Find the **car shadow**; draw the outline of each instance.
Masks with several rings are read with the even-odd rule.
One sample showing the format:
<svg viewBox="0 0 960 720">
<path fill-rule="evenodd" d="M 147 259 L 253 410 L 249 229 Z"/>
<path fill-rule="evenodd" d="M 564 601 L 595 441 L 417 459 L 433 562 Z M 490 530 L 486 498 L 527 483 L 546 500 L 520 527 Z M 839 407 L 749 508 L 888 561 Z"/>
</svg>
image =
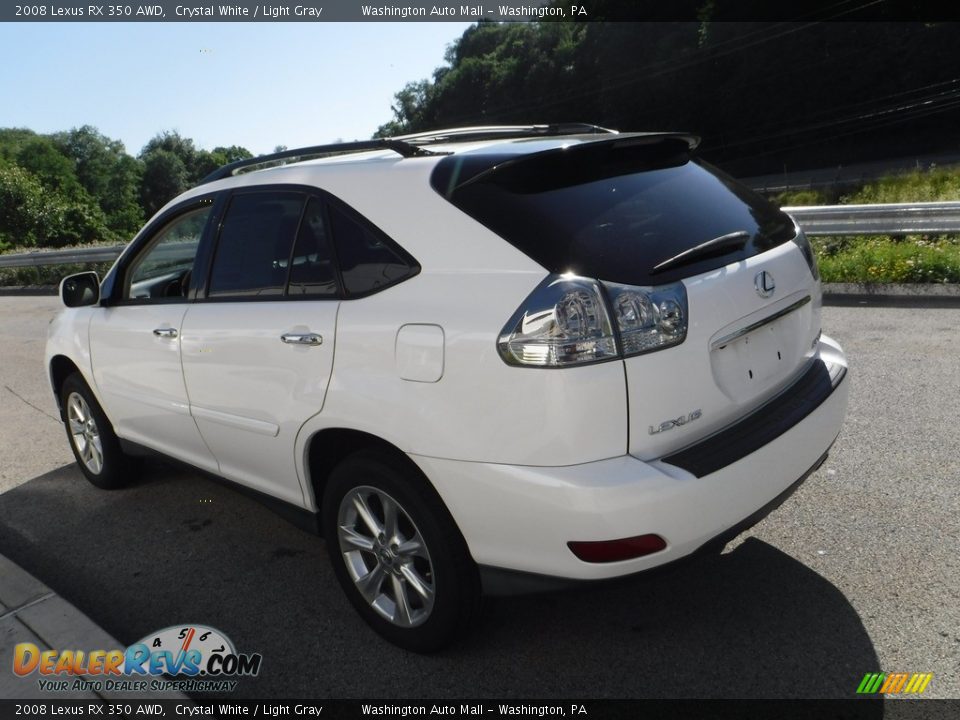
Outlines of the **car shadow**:
<svg viewBox="0 0 960 720">
<path fill-rule="evenodd" d="M 477 631 L 451 649 L 429 657 L 398 650 L 371 632 L 354 612 L 337 586 L 322 540 L 297 529 L 252 500 L 214 482 L 160 463 L 148 462 L 139 481 L 124 490 L 100 491 L 87 484 L 74 466 L 65 466 L 0 495 L 0 551 L 66 598 L 124 644 L 171 625 L 197 623 L 213 626 L 231 638 L 239 651 L 263 654 L 260 677 L 243 679 L 231 697 L 284 698 L 311 697 L 726 698 L 852 697 L 865 673 L 879 670 L 879 660 L 862 622 L 842 593 L 817 573 L 763 541 L 751 537 L 727 554 L 703 558 L 671 571 L 567 593 L 487 600 Z"/>
</svg>

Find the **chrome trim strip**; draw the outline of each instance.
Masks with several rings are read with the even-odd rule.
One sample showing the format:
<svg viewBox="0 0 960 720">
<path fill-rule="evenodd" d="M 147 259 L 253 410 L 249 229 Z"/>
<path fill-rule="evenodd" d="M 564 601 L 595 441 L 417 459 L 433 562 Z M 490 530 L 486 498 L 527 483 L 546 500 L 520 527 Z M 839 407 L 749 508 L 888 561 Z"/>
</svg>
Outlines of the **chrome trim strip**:
<svg viewBox="0 0 960 720">
<path fill-rule="evenodd" d="M 801 299 L 763 319 L 755 322 L 741 329 L 715 340 L 710 347 L 711 351 L 724 347 L 735 340 L 788 314 L 811 302 L 811 296 L 807 295 Z"/>
</svg>

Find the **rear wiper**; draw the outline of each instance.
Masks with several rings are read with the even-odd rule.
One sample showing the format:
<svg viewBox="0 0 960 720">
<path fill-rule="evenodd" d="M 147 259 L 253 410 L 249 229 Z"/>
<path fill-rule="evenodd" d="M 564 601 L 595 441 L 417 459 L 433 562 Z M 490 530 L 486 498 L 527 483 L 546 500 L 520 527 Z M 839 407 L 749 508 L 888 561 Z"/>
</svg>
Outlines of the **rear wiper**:
<svg viewBox="0 0 960 720">
<path fill-rule="evenodd" d="M 720 254 L 728 251 L 742 249 L 751 237 L 749 232 L 742 230 L 733 232 L 714 238 L 682 252 L 656 265 L 651 271 L 651 275 L 692 263 L 699 259 Z"/>
</svg>

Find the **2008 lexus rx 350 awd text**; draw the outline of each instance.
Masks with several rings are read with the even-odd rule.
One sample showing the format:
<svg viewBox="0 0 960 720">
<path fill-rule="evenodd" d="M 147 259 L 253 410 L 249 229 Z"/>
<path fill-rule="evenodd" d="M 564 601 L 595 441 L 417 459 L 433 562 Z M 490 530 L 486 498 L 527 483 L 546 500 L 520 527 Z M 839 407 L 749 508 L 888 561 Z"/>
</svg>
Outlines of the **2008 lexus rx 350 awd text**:
<svg viewBox="0 0 960 720">
<path fill-rule="evenodd" d="M 45 362 L 80 471 L 97 487 L 116 488 L 135 475 L 138 454 L 157 452 L 250 489 L 324 535 L 335 574 L 354 607 L 377 632 L 398 645 L 423 652 L 437 649 L 473 624 L 482 594 L 541 589 L 638 573 L 722 544 L 776 507 L 824 458 L 839 432 L 847 401 L 846 358 L 837 343 L 821 333 L 821 294 L 815 258 L 803 233 L 790 217 L 695 157 L 696 138 L 672 133 L 613 133 L 591 125 L 470 128 L 296 150 L 226 166 L 164 207 L 128 246 L 102 281 L 92 273 L 70 276 L 60 285 L 65 308 L 51 324 Z"/>
</svg>

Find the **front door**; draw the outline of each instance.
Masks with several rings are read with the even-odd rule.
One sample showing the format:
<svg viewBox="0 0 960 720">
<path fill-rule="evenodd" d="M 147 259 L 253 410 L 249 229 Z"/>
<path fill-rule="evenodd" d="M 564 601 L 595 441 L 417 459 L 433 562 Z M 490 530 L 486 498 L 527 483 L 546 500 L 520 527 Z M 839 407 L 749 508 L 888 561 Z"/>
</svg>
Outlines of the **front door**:
<svg viewBox="0 0 960 720">
<path fill-rule="evenodd" d="M 158 229 L 124 265 L 117 282 L 121 283 L 117 299 L 93 314 L 89 329 L 90 347 L 93 375 L 107 414 L 119 436 L 214 472 L 218 470 L 215 458 L 205 444 L 191 415 L 181 365 L 181 333 L 183 320 L 188 308 L 187 292 L 200 240 L 211 212 L 211 204 L 207 201 L 187 207 Z"/>
</svg>

